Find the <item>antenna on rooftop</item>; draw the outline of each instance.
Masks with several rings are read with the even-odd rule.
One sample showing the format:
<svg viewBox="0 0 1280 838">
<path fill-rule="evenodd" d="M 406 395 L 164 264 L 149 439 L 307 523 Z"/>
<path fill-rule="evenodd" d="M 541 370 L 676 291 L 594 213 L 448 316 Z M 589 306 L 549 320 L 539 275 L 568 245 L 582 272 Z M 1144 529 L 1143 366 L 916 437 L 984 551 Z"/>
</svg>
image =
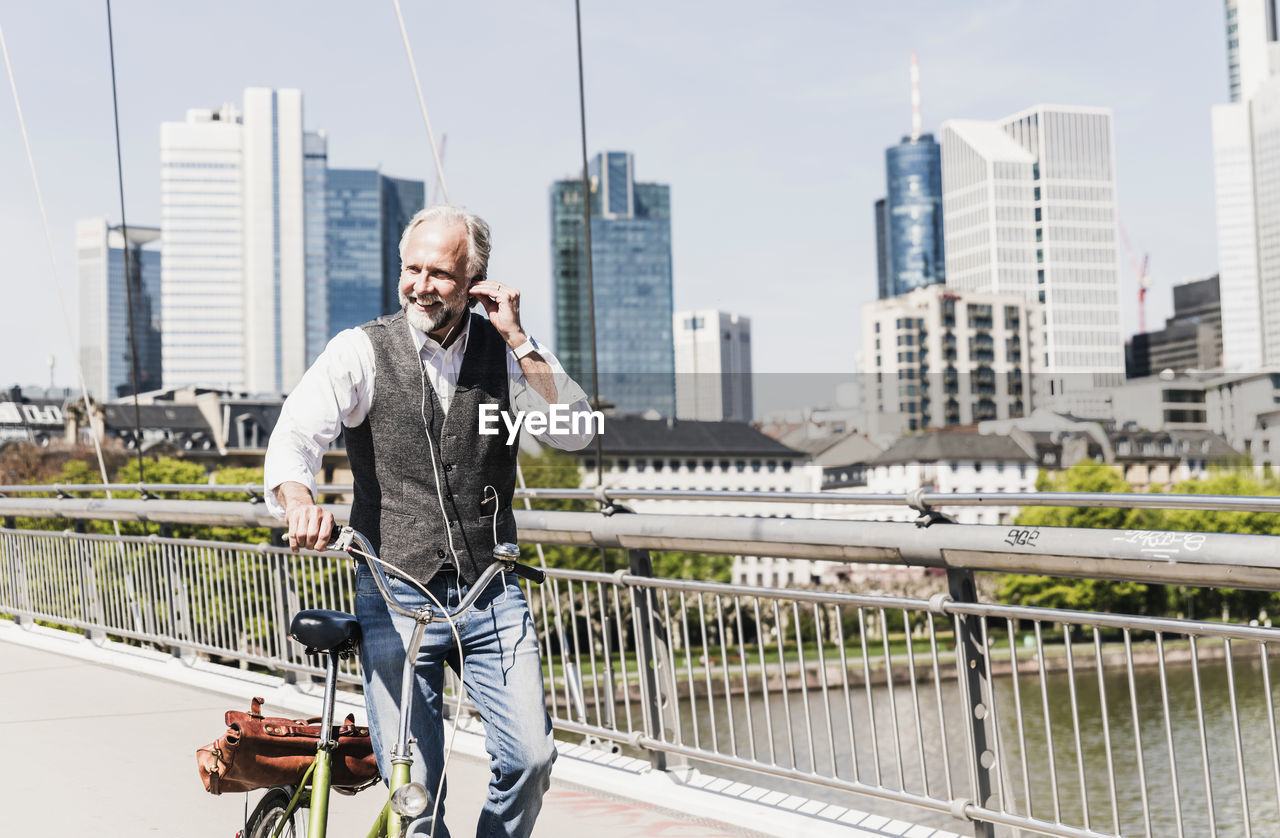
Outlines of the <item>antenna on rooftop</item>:
<svg viewBox="0 0 1280 838">
<path fill-rule="evenodd" d="M 911 136 L 912 142 L 916 142 L 920 139 L 921 131 L 920 93 L 919 84 L 919 69 L 917 53 L 913 51 L 911 55 L 910 76 L 911 84 L 912 130 Z"/>
</svg>

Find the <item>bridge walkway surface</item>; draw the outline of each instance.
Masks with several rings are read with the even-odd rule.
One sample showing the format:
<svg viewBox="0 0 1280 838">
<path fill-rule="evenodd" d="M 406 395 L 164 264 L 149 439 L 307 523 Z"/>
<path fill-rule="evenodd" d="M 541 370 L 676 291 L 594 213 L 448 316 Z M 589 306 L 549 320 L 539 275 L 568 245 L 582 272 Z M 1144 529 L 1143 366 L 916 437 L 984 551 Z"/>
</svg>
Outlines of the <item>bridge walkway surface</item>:
<svg viewBox="0 0 1280 838">
<path fill-rule="evenodd" d="M 319 686 L 286 684 L 281 679 L 44 628 L 0 621 L 0 728 L 6 758 L 0 761 L 4 835 L 108 836 L 167 835 L 185 838 L 231 838 L 240 826 L 246 803 L 245 795 L 208 796 L 196 774 L 194 751 L 221 732 L 226 709 L 246 707 L 253 694 L 266 697 L 269 714 L 313 716 L 320 704 Z M 550 789 L 534 835 L 689 838 L 724 836 L 844 836 L 851 838 L 957 838 L 948 832 L 688 772 L 681 775 L 652 771 L 645 762 L 562 741 Z M 482 738 L 477 726 L 460 730 L 449 768 L 448 824 L 454 836 L 469 836 L 483 800 L 489 776 Z M 363 835 L 384 798 L 371 789 L 355 797 L 336 796 L 331 806 L 331 836 Z M 338 715 L 354 710 L 363 719 L 358 696 L 343 694 Z"/>
</svg>

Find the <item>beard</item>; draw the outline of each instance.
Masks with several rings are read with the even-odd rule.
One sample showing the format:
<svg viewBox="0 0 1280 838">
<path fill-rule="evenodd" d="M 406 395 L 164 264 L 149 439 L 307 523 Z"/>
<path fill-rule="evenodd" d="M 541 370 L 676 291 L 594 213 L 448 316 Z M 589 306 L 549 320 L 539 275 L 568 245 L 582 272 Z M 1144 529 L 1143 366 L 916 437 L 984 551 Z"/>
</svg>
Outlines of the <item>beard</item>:
<svg viewBox="0 0 1280 838">
<path fill-rule="evenodd" d="M 439 330 L 456 318 L 461 311 L 465 311 L 465 303 L 460 306 L 451 306 L 442 298 L 437 295 L 432 295 L 420 297 L 415 296 L 411 297 L 400 292 L 399 302 L 410 324 L 421 331 L 428 334 Z M 431 303 L 441 303 L 440 307 L 433 313 L 422 312 L 415 305 L 420 302 Z"/>
</svg>

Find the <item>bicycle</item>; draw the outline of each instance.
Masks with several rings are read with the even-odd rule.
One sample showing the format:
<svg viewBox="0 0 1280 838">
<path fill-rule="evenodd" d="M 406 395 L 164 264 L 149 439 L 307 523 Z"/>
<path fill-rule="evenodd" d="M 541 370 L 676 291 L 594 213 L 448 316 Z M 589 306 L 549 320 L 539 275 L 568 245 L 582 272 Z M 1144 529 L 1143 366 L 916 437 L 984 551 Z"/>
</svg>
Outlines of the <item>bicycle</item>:
<svg viewBox="0 0 1280 838">
<path fill-rule="evenodd" d="M 360 640 L 360 627 L 353 614 L 326 609 L 311 609 L 298 612 L 291 621 L 290 636 L 305 645 L 308 651 L 327 657 L 320 740 L 315 759 L 296 786 L 271 786 L 261 798 L 237 838 L 293 838 L 301 833 L 311 838 L 326 838 L 331 779 L 331 752 L 338 660 L 354 653 Z M 381 561 L 365 535 L 345 526 L 326 550 L 347 552 L 370 568 L 379 592 L 392 610 L 416 621 L 405 655 L 397 742 L 391 751 L 392 773 L 387 800 L 368 834 L 370 838 L 400 838 L 412 820 L 427 810 L 432 796 L 422 784 L 409 780 L 413 760 L 409 746 L 415 658 L 427 625 L 439 616 L 451 622 L 467 613 L 497 574 L 511 572 L 538 585 L 546 578 L 542 570 L 518 563 L 519 547 L 510 543 L 495 544 L 492 561 L 456 608 L 437 614 L 430 604 L 416 609 L 405 607 L 392 593 Z M 305 834 L 300 832 L 303 808 L 309 809 Z M 398 574 L 399 578 L 426 592 L 420 584 Z"/>
</svg>

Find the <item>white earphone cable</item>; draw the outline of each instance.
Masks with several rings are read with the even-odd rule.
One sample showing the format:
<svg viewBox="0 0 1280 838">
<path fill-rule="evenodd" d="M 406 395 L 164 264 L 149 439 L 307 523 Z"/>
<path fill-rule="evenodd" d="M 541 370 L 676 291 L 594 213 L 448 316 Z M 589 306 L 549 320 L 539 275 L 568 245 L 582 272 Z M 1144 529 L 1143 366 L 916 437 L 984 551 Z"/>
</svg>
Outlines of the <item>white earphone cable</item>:
<svg viewBox="0 0 1280 838">
<path fill-rule="evenodd" d="M 465 661 L 462 644 L 456 625 L 448 612 L 424 586 L 422 590 L 439 609 L 448 622 L 457 646 L 459 663 L 458 675 L 459 685 L 452 728 L 444 754 L 439 782 L 436 792 L 429 838 L 434 836 L 442 791 L 461 716 L 462 698 L 465 687 Z M 426 413 L 427 380 L 426 371 L 428 360 L 420 358 L 420 376 L 421 390 L 420 413 L 428 443 L 437 499 L 440 510 L 450 552 L 455 562 L 455 568 L 461 567 L 452 536 L 452 528 L 444 501 L 434 445 L 432 429 Z M 438 348 L 432 352 L 432 361 L 461 322 L 461 318 L 448 332 Z M 495 511 L 495 533 L 496 529 L 496 515 Z M 464 317 L 469 315 L 464 311 Z"/>
</svg>

